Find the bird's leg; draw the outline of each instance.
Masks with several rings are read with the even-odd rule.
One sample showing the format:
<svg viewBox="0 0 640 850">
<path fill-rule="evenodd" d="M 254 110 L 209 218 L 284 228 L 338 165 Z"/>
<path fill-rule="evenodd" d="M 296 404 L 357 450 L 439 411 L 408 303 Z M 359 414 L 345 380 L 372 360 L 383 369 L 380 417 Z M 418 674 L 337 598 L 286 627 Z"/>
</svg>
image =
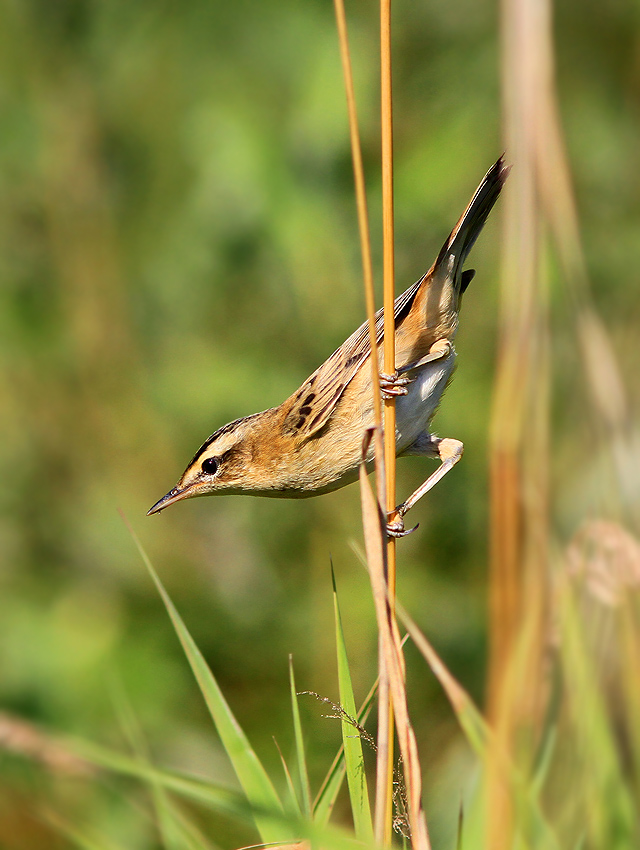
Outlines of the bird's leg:
<svg viewBox="0 0 640 850">
<path fill-rule="evenodd" d="M 392 512 L 388 515 L 387 532 L 388 536 L 395 537 L 403 537 L 415 530 L 419 526 L 406 530 L 404 523 L 404 516 L 429 490 L 433 488 L 460 459 L 463 453 L 463 442 L 450 438 L 437 438 L 429 435 L 429 443 L 418 453 L 440 457 L 441 464 L 439 468 L 432 473 L 422 485 Z"/>
<path fill-rule="evenodd" d="M 419 370 L 430 363 L 448 357 L 452 350 L 451 343 L 446 339 L 440 339 L 432 345 L 428 354 L 416 361 L 397 369 L 394 374 L 380 373 L 380 385 L 383 398 L 387 399 L 408 394 L 408 384 L 414 379 L 404 375 Z"/>
<path fill-rule="evenodd" d="M 424 366 L 435 361 L 448 357 L 452 351 L 452 346 L 449 340 L 443 338 L 435 342 L 431 347 L 428 354 L 416 361 L 408 364 L 397 370 L 397 375 L 403 375 L 418 370 Z"/>
</svg>

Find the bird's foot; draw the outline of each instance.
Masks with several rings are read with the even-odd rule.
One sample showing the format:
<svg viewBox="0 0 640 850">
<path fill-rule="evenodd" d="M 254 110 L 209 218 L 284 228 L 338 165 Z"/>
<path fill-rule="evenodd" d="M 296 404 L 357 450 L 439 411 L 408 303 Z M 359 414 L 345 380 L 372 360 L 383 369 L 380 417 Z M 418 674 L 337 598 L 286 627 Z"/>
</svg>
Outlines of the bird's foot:
<svg viewBox="0 0 640 850">
<path fill-rule="evenodd" d="M 404 520 L 404 512 L 402 509 L 405 505 L 401 505 L 387 515 L 387 537 L 400 538 L 405 537 L 412 533 L 418 528 L 419 524 L 406 530 Z"/>
<path fill-rule="evenodd" d="M 401 376 L 397 371 L 392 375 L 384 373 L 380 373 L 380 386 L 382 395 L 384 399 L 389 399 L 400 396 L 407 395 L 408 391 L 408 384 L 411 383 L 411 379 Z"/>
</svg>

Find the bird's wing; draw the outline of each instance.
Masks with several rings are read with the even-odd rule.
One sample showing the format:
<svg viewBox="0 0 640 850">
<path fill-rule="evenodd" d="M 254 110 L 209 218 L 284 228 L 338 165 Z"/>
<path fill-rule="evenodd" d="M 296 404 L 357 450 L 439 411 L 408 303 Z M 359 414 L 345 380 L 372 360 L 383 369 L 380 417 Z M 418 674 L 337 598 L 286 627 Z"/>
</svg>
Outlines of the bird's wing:
<svg viewBox="0 0 640 850">
<path fill-rule="evenodd" d="M 367 322 L 354 332 L 300 388 L 295 395 L 284 423 L 285 428 L 294 436 L 304 439 L 311 437 L 326 425 L 344 391 L 370 353 L 370 346 Z M 400 295 L 394 302 L 394 314 L 396 326 L 409 311 L 421 285 L 432 273 L 437 274 L 439 269 L 443 269 L 447 275 L 453 275 L 455 282 L 463 292 L 470 280 L 473 273 L 460 274 L 462 264 L 474 243 L 499 195 L 509 170 L 501 156 L 484 177 L 466 210 L 447 240 L 429 272 Z M 376 315 L 376 336 L 378 345 L 383 337 L 383 316 L 380 310 Z"/>
<path fill-rule="evenodd" d="M 296 393 L 284 423 L 285 428 L 293 435 L 302 439 L 308 439 L 326 425 L 344 391 L 370 353 L 370 345 L 368 323 L 365 322 L 305 381 Z M 426 275 L 396 298 L 394 305 L 394 316 L 396 325 L 409 311 L 419 288 Z M 376 335 L 378 344 L 383 340 L 383 310 L 376 313 Z"/>
<path fill-rule="evenodd" d="M 284 426 L 292 436 L 305 440 L 311 437 L 327 424 L 344 391 L 369 355 L 371 350 L 368 328 L 366 322 L 304 382 L 293 398 L 291 406 L 284 422 Z M 464 291 L 472 277 L 472 271 L 460 275 L 461 267 L 499 195 L 510 169 L 504 163 L 504 157 L 500 157 L 485 175 L 470 203 L 444 245 L 431 269 L 422 277 L 395 299 L 393 310 L 396 326 L 408 313 L 421 285 L 432 273 L 437 274 L 440 267 L 455 279 L 454 284 Z M 383 318 L 381 309 L 376 315 L 376 337 L 379 344 L 383 336 Z"/>
</svg>

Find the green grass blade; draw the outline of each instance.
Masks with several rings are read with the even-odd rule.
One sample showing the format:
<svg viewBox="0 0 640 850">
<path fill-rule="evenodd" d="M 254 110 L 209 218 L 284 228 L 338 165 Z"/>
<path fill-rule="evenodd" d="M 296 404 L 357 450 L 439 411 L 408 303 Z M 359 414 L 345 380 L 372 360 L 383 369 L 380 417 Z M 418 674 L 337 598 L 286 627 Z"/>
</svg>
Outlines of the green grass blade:
<svg viewBox="0 0 640 850">
<path fill-rule="evenodd" d="M 313 816 L 315 821 L 321 823 L 327 823 L 336 800 L 345 774 L 344 757 L 344 750 L 341 746 L 320 788 L 313 806 Z M 359 724 L 364 725 L 368 718 L 375 698 L 378 691 L 378 680 L 377 678 L 365 699 L 358 713 L 357 718 Z"/>
<path fill-rule="evenodd" d="M 305 754 L 304 742 L 299 707 L 297 690 L 296 689 L 292 657 L 290 654 L 289 659 L 290 687 L 295 739 L 298 771 L 300 786 L 301 807 L 302 811 L 307 817 L 311 817 L 311 793 Z"/>
<path fill-rule="evenodd" d="M 241 786 L 254 810 L 261 813 L 255 815 L 256 824 L 263 843 L 281 843 L 296 837 L 285 829 L 280 816 L 283 810 L 281 802 L 264 768 L 260 762 L 227 703 L 215 678 L 190 634 L 132 529 L 129 529 L 145 564 L 163 601 L 199 686 L 224 747 L 231 761 Z M 269 817 L 268 812 L 273 812 L 279 822 Z"/>
<path fill-rule="evenodd" d="M 341 722 L 346 772 L 356 836 L 360 841 L 371 842 L 373 835 L 373 830 L 361 739 L 359 733 L 349 721 L 343 717 Z M 341 708 L 352 718 L 356 718 L 356 709 L 345 643 L 334 575 L 332 570 L 338 668 L 338 676 Z"/>
</svg>

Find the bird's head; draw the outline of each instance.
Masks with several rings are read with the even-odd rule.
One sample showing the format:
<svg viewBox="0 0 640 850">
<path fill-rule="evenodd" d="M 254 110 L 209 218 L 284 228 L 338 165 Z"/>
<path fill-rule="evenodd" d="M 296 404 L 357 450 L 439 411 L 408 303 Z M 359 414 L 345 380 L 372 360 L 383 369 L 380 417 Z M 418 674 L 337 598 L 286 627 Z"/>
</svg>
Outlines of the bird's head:
<svg viewBox="0 0 640 850">
<path fill-rule="evenodd" d="M 269 411 L 234 421 L 220 428 L 209 437 L 195 454 L 175 487 L 152 506 L 147 515 L 158 513 L 173 504 L 184 499 L 213 494 L 237 494 L 253 489 L 251 480 L 251 468 L 255 466 L 252 436 L 258 424 L 257 420 Z"/>
</svg>

